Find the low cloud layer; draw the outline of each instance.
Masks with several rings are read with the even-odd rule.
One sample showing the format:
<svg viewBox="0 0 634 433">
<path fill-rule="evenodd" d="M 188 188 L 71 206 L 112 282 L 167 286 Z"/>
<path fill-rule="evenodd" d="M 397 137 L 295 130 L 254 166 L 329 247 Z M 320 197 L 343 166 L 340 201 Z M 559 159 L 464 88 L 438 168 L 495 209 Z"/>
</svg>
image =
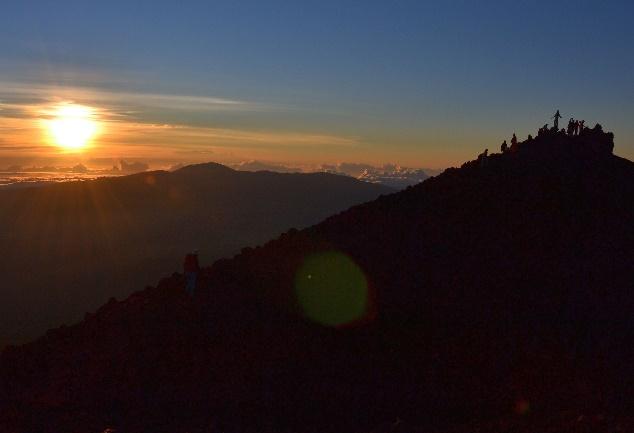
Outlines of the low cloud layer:
<svg viewBox="0 0 634 433">
<path fill-rule="evenodd" d="M 253 160 L 248 161 L 243 161 L 239 163 L 230 165 L 233 169 L 244 171 L 270 171 L 284 173 L 294 173 L 306 171 L 304 169 L 297 167 L 293 167 L 282 164 L 265 162 L 261 161 Z"/>
<path fill-rule="evenodd" d="M 402 189 L 412 185 L 418 184 L 430 176 L 423 169 L 403 167 L 395 164 L 386 164 L 381 167 L 376 167 L 368 164 L 352 163 L 341 163 L 336 165 L 326 165 L 322 166 L 324 171 L 340 174 L 344 174 L 368 182 L 382 184 L 397 189 Z"/>
<path fill-rule="evenodd" d="M 420 182 L 431 176 L 439 174 L 442 170 L 434 169 L 427 169 L 403 167 L 395 164 L 386 164 L 379 167 L 363 163 L 352 163 L 346 162 L 335 164 L 324 164 L 317 166 L 307 166 L 301 167 L 293 166 L 277 163 L 252 160 L 254 161 L 245 161 L 235 164 L 231 164 L 232 168 L 240 170 L 253 171 L 265 170 L 279 172 L 310 172 L 321 171 L 353 177 L 368 182 L 381 184 L 392 187 L 396 189 L 402 189 Z"/>
</svg>

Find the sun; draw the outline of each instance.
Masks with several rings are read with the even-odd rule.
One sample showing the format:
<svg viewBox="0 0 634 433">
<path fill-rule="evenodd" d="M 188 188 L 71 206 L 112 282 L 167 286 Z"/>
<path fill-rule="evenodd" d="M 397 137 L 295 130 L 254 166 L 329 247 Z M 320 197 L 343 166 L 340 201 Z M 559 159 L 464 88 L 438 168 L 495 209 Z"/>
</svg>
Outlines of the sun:
<svg viewBox="0 0 634 433">
<path fill-rule="evenodd" d="M 66 103 L 56 107 L 52 113 L 52 118 L 47 121 L 48 130 L 55 144 L 60 147 L 67 150 L 79 150 L 85 147 L 98 131 L 98 123 L 96 120 L 95 110 L 89 107 L 72 103 Z"/>
</svg>

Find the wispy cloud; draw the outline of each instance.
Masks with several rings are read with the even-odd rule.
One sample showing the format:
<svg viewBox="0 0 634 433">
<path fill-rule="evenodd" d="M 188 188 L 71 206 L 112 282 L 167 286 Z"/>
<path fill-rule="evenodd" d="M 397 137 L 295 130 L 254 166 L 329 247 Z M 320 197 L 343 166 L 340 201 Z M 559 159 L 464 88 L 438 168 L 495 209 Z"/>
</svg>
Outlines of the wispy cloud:
<svg viewBox="0 0 634 433">
<path fill-rule="evenodd" d="M 36 145 L 28 146 L 6 146 L 0 145 L 0 152 L 9 152 L 26 151 L 43 150 L 47 149 L 47 146 L 40 146 Z"/>
<path fill-rule="evenodd" d="M 5 142 L 0 142 L 1 147 L 18 146 L 25 152 L 40 152 L 46 135 L 42 130 L 42 120 L 50 118 L 57 103 L 76 103 L 86 105 L 93 109 L 96 119 L 104 125 L 92 149 L 93 155 L 106 155 L 110 152 L 122 155 L 132 152 L 137 155 L 150 154 L 174 155 L 186 153 L 204 155 L 222 148 L 235 150 L 295 147 L 354 147 L 360 143 L 360 138 L 319 133 L 227 127 L 205 126 L 187 123 L 187 113 L 212 113 L 222 111 L 229 114 L 251 112 L 253 116 L 262 111 L 277 110 L 282 108 L 256 102 L 207 96 L 125 92 L 99 89 L 13 82 L 0 82 L 0 126 Z M 170 113 L 183 112 L 173 116 L 177 121 L 173 123 L 156 123 L 148 113 L 163 112 L 162 117 L 170 117 Z M 54 152 L 53 148 L 48 145 L 48 152 Z"/>
<path fill-rule="evenodd" d="M 208 96 L 182 95 L 154 93 L 128 92 L 81 87 L 58 86 L 46 84 L 10 82 L 0 82 L 0 107 L 11 107 L 68 101 L 100 105 L 120 109 L 133 106 L 159 108 L 174 110 L 199 111 L 227 110 L 260 111 L 274 108 L 269 105 L 256 102 Z"/>
<path fill-rule="evenodd" d="M 333 135 L 297 133 L 278 131 L 251 131 L 247 130 L 189 126 L 183 125 L 149 124 L 143 123 L 118 122 L 114 125 L 101 137 L 100 142 L 105 145 L 118 146 L 124 145 L 130 148 L 146 148 L 149 153 L 152 149 L 165 152 L 170 149 L 178 153 L 188 153 L 203 154 L 213 152 L 223 148 L 237 150 L 276 148 L 327 147 L 351 147 L 359 144 L 359 139 L 355 137 L 344 137 Z"/>
<path fill-rule="evenodd" d="M 345 137 L 333 135 L 284 132 L 258 131 L 204 127 L 193 127 L 184 125 L 152 124 L 132 123 L 124 126 L 128 132 L 134 132 L 139 136 L 150 137 L 156 139 L 160 137 L 170 138 L 177 137 L 191 143 L 205 142 L 210 143 L 218 142 L 235 144 L 242 143 L 252 145 L 268 145 L 273 144 L 280 146 L 320 145 L 329 146 L 356 146 L 360 140 L 356 137 Z"/>
</svg>

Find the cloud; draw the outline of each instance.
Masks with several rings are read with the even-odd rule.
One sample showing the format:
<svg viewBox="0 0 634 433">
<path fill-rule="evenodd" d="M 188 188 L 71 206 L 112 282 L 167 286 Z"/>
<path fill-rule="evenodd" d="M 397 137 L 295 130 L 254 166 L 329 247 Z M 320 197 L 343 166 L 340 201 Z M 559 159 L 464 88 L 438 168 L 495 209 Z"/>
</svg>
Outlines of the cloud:
<svg viewBox="0 0 634 433">
<path fill-rule="evenodd" d="M 133 107 L 193 111 L 231 110 L 236 111 L 261 111 L 274 108 L 272 106 L 255 102 L 208 96 L 167 94 L 156 93 L 130 92 L 83 87 L 63 86 L 35 83 L 0 82 L 0 99 L 3 103 L 4 108 L 64 101 L 71 101 L 79 103 L 94 104 L 111 107 Z"/>
<path fill-rule="evenodd" d="M 142 162 L 126 162 L 125 160 L 121 160 L 119 166 L 119 171 L 125 174 L 129 174 L 146 171 L 149 169 L 149 164 Z"/>
<path fill-rule="evenodd" d="M 90 153 L 92 157 L 117 156 L 145 157 L 150 153 L 154 156 L 163 156 L 179 154 L 194 154 L 201 155 L 215 153 L 219 149 L 269 149 L 289 147 L 353 147 L 359 145 L 359 137 L 283 130 L 254 130 L 236 127 L 224 127 L 188 124 L 188 113 L 211 114 L 216 111 L 238 112 L 270 110 L 280 108 L 254 102 L 206 96 L 201 96 L 113 91 L 81 87 L 56 86 L 34 83 L 0 82 L 0 130 L 7 133 L 2 136 L 12 144 L 26 146 L 36 150 L 36 145 L 47 144 L 46 132 L 40 123 L 54 115 L 56 105 L 73 102 L 91 107 L 95 119 L 103 126 Z M 149 120 L 157 112 L 162 113 L 161 117 L 171 117 L 179 120 L 173 123 L 160 123 Z M 48 145 L 47 153 L 61 153 L 60 149 Z M 180 110 L 187 112 L 183 115 L 173 114 Z"/>
<path fill-rule="evenodd" d="M 396 164 L 385 164 L 381 167 L 377 167 L 372 165 L 361 163 L 352 163 L 345 162 L 332 165 L 322 165 L 321 170 L 333 173 L 347 175 L 367 182 L 383 184 L 397 189 L 401 189 L 419 183 L 430 176 L 425 170 L 418 168 L 403 167 Z"/>
<path fill-rule="evenodd" d="M 353 163 L 345 162 L 337 164 L 323 164 L 319 166 L 307 167 L 300 168 L 282 163 L 266 162 L 251 160 L 230 165 L 233 169 L 251 171 L 265 170 L 279 172 L 304 172 L 323 171 L 335 174 L 349 176 L 367 182 L 380 184 L 392 187 L 396 189 L 400 189 L 419 183 L 430 176 L 424 169 L 403 167 L 396 164 L 385 164 L 379 167 L 363 163 Z"/>
<path fill-rule="evenodd" d="M 102 93 L 96 95 L 98 99 L 125 102 L 130 104 L 134 103 L 145 106 L 184 110 L 199 110 L 203 111 L 216 110 L 240 110 L 244 111 L 261 110 L 267 109 L 266 105 L 253 102 L 212 97 L 184 95 L 140 93 L 122 93 L 116 92 Z"/>
<path fill-rule="evenodd" d="M 46 165 L 48 166 L 23 166 L 18 164 L 14 164 L 5 168 L 4 171 L 18 173 L 16 172 L 35 173 L 62 173 L 85 174 L 92 171 L 82 164 L 77 164 L 71 167 L 61 167 Z"/>
<path fill-rule="evenodd" d="M 353 147 L 359 145 L 359 139 L 355 137 L 346 137 L 323 134 L 297 133 L 280 131 L 256 131 L 236 129 L 205 127 L 198 127 L 185 125 L 134 123 L 120 121 L 111 123 L 105 128 L 106 132 L 98 139 L 101 144 L 113 148 L 118 146 L 141 152 L 155 151 L 164 153 L 168 150 L 171 154 L 186 155 L 217 155 L 221 149 L 228 150 L 264 149 L 292 147 L 296 148 L 307 147 L 319 148 L 330 147 Z"/>
<path fill-rule="evenodd" d="M 31 151 L 35 151 L 48 150 L 48 146 L 32 145 L 24 145 L 20 146 L 20 145 L 3 146 L 1 141 L 0 144 L 0 151 L 7 152 Z"/>
<path fill-rule="evenodd" d="M 182 125 L 152 125 L 148 128 L 146 124 L 145 133 L 173 134 L 191 141 L 201 140 L 228 143 L 269 144 L 274 144 L 280 146 L 321 145 L 332 146 L 356 146 L 360 140 L 356 137 L 345 137 L 323 134 L 298 133 L 286 132 L 264 131 L 255 131 L 235 129 L 200 127 L 194 127 Z"/>
<path fill-rule="evenodd" d="M 354 177 L 357 177 L 367 170 L 374 170 L 377 168 L 369 164 L 357 163 L 350 163 L 344 162 L 337 165 L 336 168 L 337 171 L 341 172 Z"/>
<path fill-rule="evenodd" d="M 248 161 L 243 161 L 239 163 L 230 165 L 231 167 L 237 170 L 246 171 L 270 171 L 284 173 L 294 173 L 301 172 L 305 171 L 298 167 L 292 167 L 282 164 L 265 162 L 261 161 L 253 160 Z"/>
</svg>

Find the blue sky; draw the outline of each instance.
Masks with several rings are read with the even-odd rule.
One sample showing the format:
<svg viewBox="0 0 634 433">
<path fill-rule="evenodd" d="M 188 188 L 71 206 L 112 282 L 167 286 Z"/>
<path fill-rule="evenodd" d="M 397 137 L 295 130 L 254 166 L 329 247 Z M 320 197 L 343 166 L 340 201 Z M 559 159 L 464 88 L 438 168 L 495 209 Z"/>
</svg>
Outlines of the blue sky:
<svg viewBox="0 0 634 433">
<path fill-rule="evenodd" d="M 71 100 L 104 109 L 112 123 L 124 119 L 130 124 L 175 126 L 168 138 L 157 139 L 145 130 L 130 138 L 121 133 L 95 143 L 93 157 L 154 156 L 153 145 L 164 160 L 237 159 L 253 158 L 284 162 L 394 162 L 411 166 L 442 166 L 458 164 L 487 147 L 493 147 L 516 131 L 520 137 L 536 131 L 558 107 L 565 117 L 584 118 L 590 125 L 599 122 L 616 134 L 616 153 L 634 159 L 634 28 L 631 23 L 634 10 L 633 2 L 561 1 L 496 1 L 478 2 L 456 1 L 184 1 L 23 1 L 3 5 L 0 21 L 0 105 L 4 113 L 50 101 Z M 21 153 L 16 138 L 0 140 L 5 160 Z M 194 140 L 186 127 L 197 132 Z"/>
</svg>

